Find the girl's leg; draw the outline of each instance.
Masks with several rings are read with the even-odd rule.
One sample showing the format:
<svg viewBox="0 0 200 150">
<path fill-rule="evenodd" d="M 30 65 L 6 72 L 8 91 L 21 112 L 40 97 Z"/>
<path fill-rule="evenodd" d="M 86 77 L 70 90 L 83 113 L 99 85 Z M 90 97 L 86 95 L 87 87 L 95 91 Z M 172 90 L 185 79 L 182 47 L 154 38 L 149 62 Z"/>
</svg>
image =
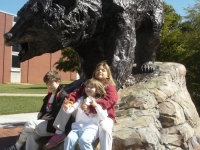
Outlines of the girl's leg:
<svg viewBox="0 0 200 150">
<path fill-rule="evenodd" d="M 97 135 L 98 131 L 93 129 L 86 129 L 82 135 L 79 139 L 79 146 L 81 150 L 93 150 L 92 142 L 97 138 Z"/>
<path fill-rule="evenodd" d="M 67 114 L 62 108 L 62 106 L 59 112 L 56 117 L 55 121 L 54 121 L 53 125 L 56 129 L 57 130 L 61 130 L 59 131 L 65 132 L 65 127 L 71 115 L 72 114 Z"/>
<path fill-rule="evenodd" d="M 99 134 L 100 148 L 102 150 L 111 150 L 112 148 L 112 140 L 113 142 L 112 135 L 112 131 L 113 125 L 114 123 L 112 119 L 108 118 L 106 118 L 106 119 L 100 122 L 99 130 Z"/>
<path fill-rule="evenodd" d="M 77 131 L 73 130 L 72 130 L 65 139 L 64 142 L 64 150 L 74 150 L 75 148 L 75 146 L 77 142 L 78 138 Z"/>
<path fill-rule="evenodd" d="M 60 143 L 63 142 L 66 137 L 66 133 L 67 135 L 71 130 L 71 125 L 73 121 L 74 123 L 74 118 L 70 115 L 72 114 L 68 114 L 61 108 L 53 124 L 53 125 L 56 130 L 56 132 L 55 133 L 45 145 L 44 147 L 47 149 L 53 148 L 54 147 Z"/>
</svg>

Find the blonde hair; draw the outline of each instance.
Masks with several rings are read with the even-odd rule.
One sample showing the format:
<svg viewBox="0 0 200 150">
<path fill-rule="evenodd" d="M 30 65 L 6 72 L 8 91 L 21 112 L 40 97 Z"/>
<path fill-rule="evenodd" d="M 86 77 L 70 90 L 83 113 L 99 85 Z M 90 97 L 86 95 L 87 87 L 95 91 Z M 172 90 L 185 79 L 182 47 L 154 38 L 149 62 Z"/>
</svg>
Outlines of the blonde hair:
<svg viewBox="0 0 200 150">
<path fill-rule="evenodd" d="M 107 63 L 106 61 L 103 61 L 97 64 L 92 76 L 94 78 L 97 80 L 98 80 L 95 76 L 95 74 L 99 66 L 103 66 L 104 69 L 106 69 L 108 77 L 107 80 L 106 85 L 111 84 L 115 86 L 116 86 L 115 82 L 114 82 L 110 68 Z"/>
<path fill-rule="evenodd" d="M 56 82 L 61 81 L 61 79 L 60 74 L 56 71 L 50 71 L 48 72 L 47 72 L 43 78 L 43 81 L 46 83 L 52 82 Z"/>
<path fill-rule="evenodd" d="M 85 86 L 89 84 L 90 84 L 95 87 L 96 91 L 96 92 L 95 95 L 96 93 L 95 97 L 98 98 L 103 98 L 106 94 L 106 92 L 103 84 L 99 81 L 93 78 L 86 80 L 84 84 Z"/>
</svg>

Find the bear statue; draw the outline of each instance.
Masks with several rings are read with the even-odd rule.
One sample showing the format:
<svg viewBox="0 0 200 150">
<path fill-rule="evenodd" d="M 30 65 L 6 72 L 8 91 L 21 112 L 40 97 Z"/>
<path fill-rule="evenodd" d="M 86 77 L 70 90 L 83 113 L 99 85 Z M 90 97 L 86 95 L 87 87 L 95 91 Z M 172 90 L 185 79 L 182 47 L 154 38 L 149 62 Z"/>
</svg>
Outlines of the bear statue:
<svg viewBox="0 0 200 150">
<path fill-rule="evenodd" d="M 17 15 L 18 19 L 15 25 L 10 30 L 10 31 L 4 34 L 5 43 L 8 47 L 17 44 L 21 44 L 21 50 L 19 54 L 19 59 L 22 62 L 45 53 L 52 53 L 67 47 L 72 47 L 77 54 L 80 65 L 86 78 L 91 77 L 97 63 L 103 60 L 106 60 L 111 68 L 115 80 L 118 88 L 123 86 L 124 83 L 132 72 L 133 64 L 136 63 L 136 68 L 140 68 L 143 72 L 152 72 L 154 69 L 154 62 L 156 54 L 156 50 L 160 41 L 160 33 L 163 23 L 163 0 L 80 0 L 30 0 L 19 10 Z"/>
</svg>

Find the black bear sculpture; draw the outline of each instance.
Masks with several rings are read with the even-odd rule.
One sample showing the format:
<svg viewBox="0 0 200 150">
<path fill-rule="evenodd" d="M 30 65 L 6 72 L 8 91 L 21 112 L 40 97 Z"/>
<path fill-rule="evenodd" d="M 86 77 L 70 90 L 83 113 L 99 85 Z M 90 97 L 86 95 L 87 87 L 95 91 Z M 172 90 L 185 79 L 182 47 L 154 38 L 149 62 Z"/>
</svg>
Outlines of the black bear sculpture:
<svg viewBox="0 0 200 150">
<path fill-rule="evenodd" d="M 97 63 L 105 59 L 111 67 L 113 75 L 118 87 L 122 87 L 127 78 L 132 72 L 132 68 L 134 63 L 145 72 L 150 72 L 154 70 L 154 63 L 157 47 L 160 41 L 160 32 L 163 22 L 163 0 L 80 0 L 30 0 L 17 12 L 18 19 L 16 23 L 9 32 L 4 34 L 5 42 L 6 46 L 11 46 L 15 44 L 20 44 L 22 48 L 19 57 L 21 62 L 25 61 L 39 55 L 46 53 L 52 53 L 66 47 L 71 47 L 76 51 L 80 58 L 80 63 L 86 78 L 90 78 Z"/>
</svg>

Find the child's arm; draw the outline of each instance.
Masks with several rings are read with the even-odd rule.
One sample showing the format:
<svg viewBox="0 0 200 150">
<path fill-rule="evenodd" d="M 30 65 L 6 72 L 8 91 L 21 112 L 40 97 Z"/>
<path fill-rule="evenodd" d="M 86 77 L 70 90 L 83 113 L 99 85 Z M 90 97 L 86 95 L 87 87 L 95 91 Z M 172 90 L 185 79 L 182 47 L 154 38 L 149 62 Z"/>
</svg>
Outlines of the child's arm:
<svg viewBox="0 0 200 150">
<path fill-rule="evenodd" d="M 83 94 L 84 88 L 86 86 L 82 85 L 80 88 L 75 91 L 70 93 L 68 97 L 68 100 L 75 102 L 77 101 L 75 100 L 78 100 L 81 96 Z"/>
<path fill-rule="evenodd" d="M 63 107 L 63 109 L 66 113 L 70 114 L 71 113 L 79 107 L 81 103 L 82 99 L 83 98 L 79 98 L 76 103 L 75 102 L 72 106 L 68 107 L 70 106 Z"/>
<path fill-rule="evenodd" d="M 54 118 L 53 116 L 48 113 L 44 114 L 41 118 L 40 116 L 40 119 L 45 120 L 50 120 Z"/>
<path fill-rule="evenodd" d="M 106 119 L 108 115 L 107 110 L 103 110 L 101 106 L 98 104 L 97 104 L 95 99 L 91 97 L 88 98 L 91 100 L 91 104 L 95 109 L 100 119 L 101 120 L 102 120 Z"/>
<path fill-rule="evenodd" d="M 98 104 L 96 108 L 95 106 L 95 110 L 97 111 L 98 117 L 99 115 L 100 120 L 103 120 L 107 118 L 108 116 L 107 110 L 103 110 L 101 106 Z"/>
<path fill-rule="evenodd" d="M 105 90 L 106 90 L 106 96 L 104 98 L 96 100 L 97 103 L 105 110 L 106 110 L 111 107 L 115 107 L 114 106 L 116 103 L 118 99 L 118 96 L 115 86 L 111 85 L 108 85 Z M 93 107 L 89 106 L 90 108 L 90 112 L 92 113 L 96 113 L 96 111 Z"/>
<path fill-rule="evenodd" d="M 73 103 L 75 103 L 77 99 L 78 100 L 80 98 L 84 90 L 84 86 L 83 84 L 80 88 L 75 91 L 70 93 L 67 98 L 64 99 L 62 107 L 64 110 L 67 110 L 68 108 L 73 106 Z"/>
</svg>

